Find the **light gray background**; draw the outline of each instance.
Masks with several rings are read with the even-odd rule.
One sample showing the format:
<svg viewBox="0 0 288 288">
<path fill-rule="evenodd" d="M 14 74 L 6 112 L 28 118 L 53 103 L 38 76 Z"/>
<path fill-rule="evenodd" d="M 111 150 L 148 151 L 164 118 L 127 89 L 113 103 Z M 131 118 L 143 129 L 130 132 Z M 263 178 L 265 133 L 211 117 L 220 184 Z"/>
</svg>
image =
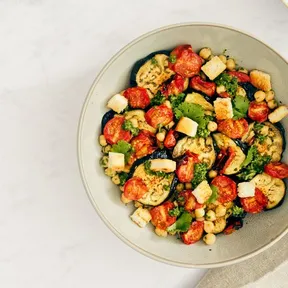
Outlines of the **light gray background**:
<svg viewBox="0 0 288 288">
<path fill-rule="evenodd" d="M 144 33 L 160 26 L 185 21 L 198 21 L 224 23 L 247 31 L 264 40 L 288 59 L 288 10 L 280 0 L 205 0 L 184 0 L 180 1 L 156 0 L 135 1 L 131 0 L 112 1 L 86 0 L 0 0 L 0 121 L 1 141 L 0 162 L 0 287 L 6 288 L 27 287 L 33 288 L 116 287 L 190 287 L 194 287 L 205 271 L 176 268 L 153 261 L 135 252 L 115 237 L 101 221 L 89 202 L 79 176 L 76 155 L 76 136 L 78 120 L 83 102 L 91 83 L 106 61 L 116 52 L 130 41 Z"/>
</svg>

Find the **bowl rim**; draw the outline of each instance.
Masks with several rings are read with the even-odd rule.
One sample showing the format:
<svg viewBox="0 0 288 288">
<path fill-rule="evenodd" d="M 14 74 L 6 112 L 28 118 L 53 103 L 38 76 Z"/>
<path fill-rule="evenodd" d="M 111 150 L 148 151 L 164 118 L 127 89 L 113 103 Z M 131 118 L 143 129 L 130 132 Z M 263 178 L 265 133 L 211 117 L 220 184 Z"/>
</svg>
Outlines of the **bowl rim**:
<svg viewBox="0 0 288 288">
<path fill-rule="evenodd" d="M 81 178 L 87 195 L 92 205 L 101 219 L 110 230 L 121 240 L 130 247 L 139 252 L 143 255 L 157 261 L 174 266 L 189 268 L 216 268 L 235 264 L 248 259 L 262 252 L 270 247 L 288 233 L 288 226 L 276 237 L 269 243 L 261 247 L 256 250 L 233 259 L 219 262 L 218 263 L 196 264 L 185 263 L 166 259 L 147 251 L 133 243 L 119 232 L 109 221 L 101 211 L 97 204 L 94 200 L 91 193 L 88 182 L 85 177 L 83 163 L 81 160 L 81 139 L 83 122 L 88 104 L 92 94 L 96 86 L 106 71 L 119 56 L 136 43 L 154 34 L 179 27 L 192 26 L 204 26 L 222 28 L 236 32 L 254 39 L 264 45 L 270 50 L 275 53 L 288 65 L 287 60 L 281 55 L 267 44 L 251 34 L 242 30 L 228 25 L 206 22 L 183 22 L 177 23 L 159 27 L 161 28 L 154 29 L 138 37 L 131 41 L 110 58 L 110 59 L 100 71 L 91 86 L 88 92 L 83 105 L 78 123 L 77 140 L 77 160 Z"/>
</svg>

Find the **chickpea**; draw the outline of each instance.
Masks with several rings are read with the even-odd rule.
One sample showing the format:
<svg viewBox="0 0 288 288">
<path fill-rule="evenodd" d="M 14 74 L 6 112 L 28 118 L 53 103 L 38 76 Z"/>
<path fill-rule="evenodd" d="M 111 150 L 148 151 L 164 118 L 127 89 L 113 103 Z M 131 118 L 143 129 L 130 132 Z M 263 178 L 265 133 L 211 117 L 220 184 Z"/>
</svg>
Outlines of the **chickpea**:
<svg viewBox="0 0 288 288">
<path fill-rule="evenodd" d="M 234 59 L 230 58 L 227 60 L 227 61 L 226 65 L 228 70 L 231 71 L 235 70 L 236 65 Z"/>
<path fill-rule="evenodd" d="M 203 242 L 204 240 L 205 244 L 209 245 L 213 245 L 216 241 L 216 236 L 214 235 L 215 234 L 210 233 L 206 234 L 203 238 Z"/>
<path fill-rule="evenodd" d="M 199 56 L 203 58 L 205 60 L 207 60 L 212 54 L 212 50 L 210 48 L 206 47 L 204 48 L 202 48 L 199 53 Z"/>
<path fill-rule="evenodd" d="M 255 92 L 254 97 L 257 102 L 261 102 L 265 100 L 266 95 L 264 91 L 258 90 L 260 91 Z"/>
<path fill-rule="evenodd" d="M 196 218 L 200 218 L 204 216 L 205 215 L 205 211 L 204 208 L 197 208 L 199 209 L 195 209 L 195 214 Z"/>
<path fill-rule="evenodd" d="M 196 218 L 196 221 L 202 222 L 206 220 L 205 219 L 204 217 L 198 217 L 200 218 Z"/>
<path fill-rule="evenodd" d="M 221 86 L 217 86 L 216 90 L 217 94 L 219 94 L 226 91 L 226 89 L 224 85 L 219 85 Z"/>
<path fill-rule="evenodd" d="M 129 199 L 125 197 L 124 193 L 122 193 L 121 196 L 121 201 L 125 204 L 127 204 L 131 202 L 132 200 Z"/>
<path fill-rule="evenodd" d="M 269 101 L 268 100 L 267 104 L 270 109 L 275 109 L 278 105 L 276 100 L 274 99 L 273 99 Z"/>
<path fill-rule="evenodd" d="M 238 86 L 237 89 L 236 94 L 241 96 L 246 97 L 246 92 L 244 88 L 240 86 Z"/>
<path fill-rule="evenodd" d="M 108 154 L 110 151 L 112 147 L 111 145 L 108 145 L 104 147 L 103 146 L 102 151 L 103 153 Z"/>
<path fill-rule="evenodd" d="M 143 206 L 140 202 L 136 201 L 134 201 L 134 205 L 137 209 L 138 208 Z"/>
<path fill-rule="evenodd" d="M 131 118 L 130 120 L 133 126 L 133 127 L 138 128 L 138 120 L 135 118 Z"/>
<path fill-rule="evenodd" d="M 207 233 L 212 233 L 214 229 L 214 223 L 211 221 L 204 221 L 204 231 Z"/>
<path fill-rule="evenodd" d="M 228 209 L 225 215 L 225 219 L 229 218 L 233 213 L 232 209 Z"/>
<path fill-rule="evenodd" d="M 101 167 L 106 168 L 108 167 L 108 163 L 109 159 L 108 156 L 104 156 L 100 159 L 100 163 Z"/>
<path fill-rule="evenodd" d="M 155 232 L 158 236 L 163 237 L 167 237 L 167 231 L 159 228 L 157 226 L 155 229 Z"/>
<path fill-rule="evenodd" d="M 104 147 L 105 146 L 107 145 L 107 142 L 104 135 L 100 135 L 99 138 L 99 144 Z"/>
<path fill-rule="evenodd" d="M 222 205 L 221 204 L 217 206 L 215 211 L 217 219 L 218 218 L 224 216 L 226 213 L 226 208 Z"/>
<path fill-rule="evenodd" d="M 247 74 L 250 72 L 248 70 L 244 68 L 241 68 L 237 71 Z"/>
<path fill-rule="evenodd" d="M 227 59 L 225 55 L 220 55 L 217 57 L 219 57 L 221 61 L 225 64 L 227 63 Z"/>
<path fill-rule="evenodd" d="M 208 125 L 207 126 L 208 130 L 212 132 L 216 131 L 218 127 L 217 123 L 213 121 L 209 121 Z"/>
<path fill-rule="evenodd" d="M 105 174 L 110 177 L 112 177 L 110 178 L 114 177 L 116 174 L 117 173 L 110 168 L 106 168 L 105 170 Z"/>
<path fill-rule="evenodd" d="M 121 192 L 124 192 L 124 186 L 119 186 Z"/>
<path fill-rule="evenodd" d="M 158 141 L 163 142 L 165 140 L 166 132 L 167 131 L 163 130 L 162 131 L 157 133 L 156 136 L 156 137 Z"/>
<path fill-rule="evenodd" d="M 178 185 L 177 183 L 176 190 L 178 192 L 180 192 L 184 190 L 184 184 L 183 183 L 179 183 Z"/>
<path fill-rule="evenodd" d="M 218 174 L 216 170 L 210 170 L 208 174 L 209 178 L 215 178 L 217 175 Z"/>
<path fill-rule="evenodd" d="M 215 221 L 216 219 L 216 215 L 214 211 L 213 210 L 209 210 L 206 214 L 205 216 L 208 221 Z"/>
<path fill-rule="evenodd" d="M 269 90 L 271 91 L 266 92 L 266 96 L 265 100 L 268 102 L 273 99 L 274 99 L 275 95 L 275 94 L 273 90 Z"/>
<path fill-rule="evenodd" d="M 172 108 L 171 102 L 168 100 L 166 100 L 166 102 L 165 100 L 163 104 L 169 108 Z"/>
<path fill-rule="evenodd" d="M 190 190 L 192 189 L 192 183 L 185 183 L 185 189 Z"/>
<path fill-rule="evenodd" d="M 111 178 L 113 183 L 116 185 L 119 185 L 120 183 L 120 179 L 118 175 L 117 174 Z"/>
<path fill-rule="evenodd" d="M 169 130 L 170 129 L 174 126 L 175 123 L 176 122 L 172 121 L 166 125 L 165 128 Z"/>
</svg>

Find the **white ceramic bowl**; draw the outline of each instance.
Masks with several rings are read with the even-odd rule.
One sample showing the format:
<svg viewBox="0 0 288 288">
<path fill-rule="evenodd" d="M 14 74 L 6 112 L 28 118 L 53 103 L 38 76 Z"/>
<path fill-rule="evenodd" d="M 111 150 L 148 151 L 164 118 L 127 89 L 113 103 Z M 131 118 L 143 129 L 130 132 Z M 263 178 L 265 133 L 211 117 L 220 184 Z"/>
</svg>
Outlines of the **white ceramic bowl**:
<svg viewBox="0 0 288 288">
<path fill-rule="evenodd" d="M 102 153 L 97 140 L 100 131 L 100 124 L 102 116 L 107 110 L 105 106 L 109 97 L 127 87 L 131 68 L 136 61 L 154 51 L 165 49 L 170 49 L 180 44 L 191 44 L 196 51 L 205 46 L 211 47 L 215 54 L 221 54 L 225 48 L 236 59 L 239 65 L 250 69 L 254 68 L 266 71 L 271 75 L 273 86 L 278 100 L 288 104 L 287 94 L 288 88 L 288 63 L 272 49 L 260 41 L 249 35 L 231 28 L 213 24 L 189 23 L 187 24 L 178 24 L 158 29 L 142 36 L 133 41 L 116 54 L 104 67 L 92 85 L 83 108 L 79 126 L 78 143 L 78 157 L 81 174 L 88 196 L 99 215 L 106 224 L 120 239 L 139 252 L 154 259 L 170 264 L 186 267 L 217 267 L 235 263 L 248 258 L 266 249 L 282 237 L 288 230 L 288 203 L 287 199 L 280 208 L 246 218 L 243 228 L 229 236 L 222 235 L 217 237 L 217 243 L 212 246 L 205 246 L 202 241 L 190 246 L 185 245 L 174 237 L 162 238 L 156 236 L 152 229 L 152 225 L 148 225 L 145 229 L 141 229 L 130 220 L 129 216 L 135 208 L 131 206 L 127 207 L 120 202 L 120 194 L 119 190 L 104 173 L 98 162 Z M 288 129 L 288 121 L 286 120 L 283 125 Z"/>
</svg>

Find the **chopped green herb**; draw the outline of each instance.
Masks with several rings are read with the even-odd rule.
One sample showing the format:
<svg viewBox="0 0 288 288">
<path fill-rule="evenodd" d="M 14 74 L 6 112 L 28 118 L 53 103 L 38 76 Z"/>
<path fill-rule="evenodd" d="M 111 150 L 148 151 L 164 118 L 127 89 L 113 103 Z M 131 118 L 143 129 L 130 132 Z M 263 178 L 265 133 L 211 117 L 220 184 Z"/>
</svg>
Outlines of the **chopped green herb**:
<svg viewBox="0 0 288 288">
<path fill-rule="evenodd" d="M 192 188 L 195 189 L 202 181 L 206 180 L 207 168 L 207 164 L 205 163 L 196 163 L 194 167 L 194 177 L 191 183 L 192 183 Z"/>
<path fill-rule="evenodd" d="M 147 160 L 149 161 L 144 162 L 144 164 L 145 172 L 149 175 L 154 175 L 160 177 L 168 177 L 169 174 L 165 172 L 161 171 L 155 171 L 151 170 L 151 161 Z"/>
<path fill-rule="evenodd" d="M 139 134 L 139 130 L 138 128 L 133 126 L 132 122 L 128 120 L 125 120 L 122 126 L 123 129 L 127 131 L 130 131 L 133 136 L 137 136 Z"/>
<path fill-rule="evenodd" d="M 127 164 L 129 160 L 132 153 L 134 152 L 132 146 L 127 142 L 123 140 L 120 140 L 119 142 L 113 145 L 112 144 L 111 152 L 120 153 L 124 154 L 125 156 L 125 161 Z"/>
<path fill-rule="evenodd" d="M 243 208 L 239 207 L 236 205 L 235 204 L 232 208 L 232 215 L 235 217 L 239 217 L 244 218 L 246 214 Z"/>
<path fill-rule="evenodd" d="M 212 193 L 210 197 L 207 201 L 208 204 L 213 203 L 217 200 L 218 196 L 218 188 L 216 186 L 212 185 L 209 187 L 211 187 Z"/>
<path fill-rule="evenodd" d="M 265 135 L 261 134 L 261 131 L 264 126 L 265 125 L 261 123 L 257 123 L 257 121 L 254 125 L 253 129 L 254 129 L 256 135 L 255 138 L 258 139 L 260 144 L 263 144 L 267 138 L 267 135 Z"/>
<path fill-rule="evenodd" d="M 237 87 L 238 87 L 238 83 L 237 78 L 232 76 L 227 73 L 223 73 L 219 75 L 215 80 L 216 85 L 219 86 L 223 85 L 226 89 L 227 93 L 232 96 L 232 97 L 236 95 Z"/>
<path fill-rule="evenodd" d="M 178 94 L 177 96 L 173 95 L 170 95 L 169 100 L 171 103 L 171 107 L 172 105 L 173 110 L 177 108 L 185 99 L 186 95 L 183 93 Z"/>
<path fill-rule="evenodd" d="M 124 172 L 120 172 L 118 175 L 120 180 L 120 186 L 123 186 L 125 183 L 128 177 L 128 174 Z"/>
<path fill-rule="evenodd" d="M 192 217 L 190 213 L 185 211 L 184 211 L 181 216 L 177 219 L 175 223 L 168 227 L 167 230 L 169 232 L 187 232 L 190 227 L 192 221 Z"/>
<path fill-rule="evenodd" d="M 168 212 L 170 216 L 175 217 L 175 216 L 177 217 L 185 210 L 183 209 L 185 208 L 181 207 L 178 206 L 170 210 L 168 211 L 170 212 Z"/>
<path fill-rule="evenodd" d="M 267 135 L 257 134 L 256 137 L 256 139 L 258 139 L 260 144 L 263 144 L 267 138 Z"/>
<path fill-rule="evenodd" d="M 185 200 L 185 197 L 183 196 L 177 196 L 176 198 L 177 202 L 181 203 L 179 204 L 184 204 Z"/>
<path fill-rule="evenodd" d="M 151 105 L 154 106 L 161 105 L 166 99 L 164 95 L 162 95 L 160 91 L 158 91 L 155 96 L 151 99 Z"/>
<path fill-rule="evenodd" d="M 158 63 L 158 62 L 154 56 L 151 60 L 152 65 L 157 65 Z"/>
<path fill-rule="evenodd" d="M 254 132 L 258 132 L 257 133 L 261 131 L 264 126 L 264 124 L 256 122 L 253 127 L 253 129 L 256 131 Z"/>
<path fill-rule="evenodd" d="M 170 55 L 168 61 L 173 64 L 176 63 L 177 57 L 174 55 Z"/>
<path fill-rule="evenodd" d="M 248 98 L 244 97 L 240 95 L 236 95 L 232 102 L 233 107 L 233 111 L 234 117 L 232 118 L 236 120 L 238 119 L 243 118 L 247 116 L 247 114 L 249 106 L 249 102 Z"/>
<path fill-rule="evenodd" d="M 271 161 L 271 157 L 267 155 L 263 155 L 263 156 L 259 154 L 256 147 L 252 146 L 248 151 L 248 152 L 247 156 L 245 160 L 242 164 L 242 168 L 243 168 L 241 173 L 237 175 L 237 177 L 243 180 L 251 180 L 255 175 L 263 172 L 264 170 L 264 166 L 270 162 Z"/>
<path fill-rule="evenodd" d="M 163 189 L 167 191 L 168 190 L 170 189 L 170 186 L 168 185 L 163 185 Z"/>
</svg>

